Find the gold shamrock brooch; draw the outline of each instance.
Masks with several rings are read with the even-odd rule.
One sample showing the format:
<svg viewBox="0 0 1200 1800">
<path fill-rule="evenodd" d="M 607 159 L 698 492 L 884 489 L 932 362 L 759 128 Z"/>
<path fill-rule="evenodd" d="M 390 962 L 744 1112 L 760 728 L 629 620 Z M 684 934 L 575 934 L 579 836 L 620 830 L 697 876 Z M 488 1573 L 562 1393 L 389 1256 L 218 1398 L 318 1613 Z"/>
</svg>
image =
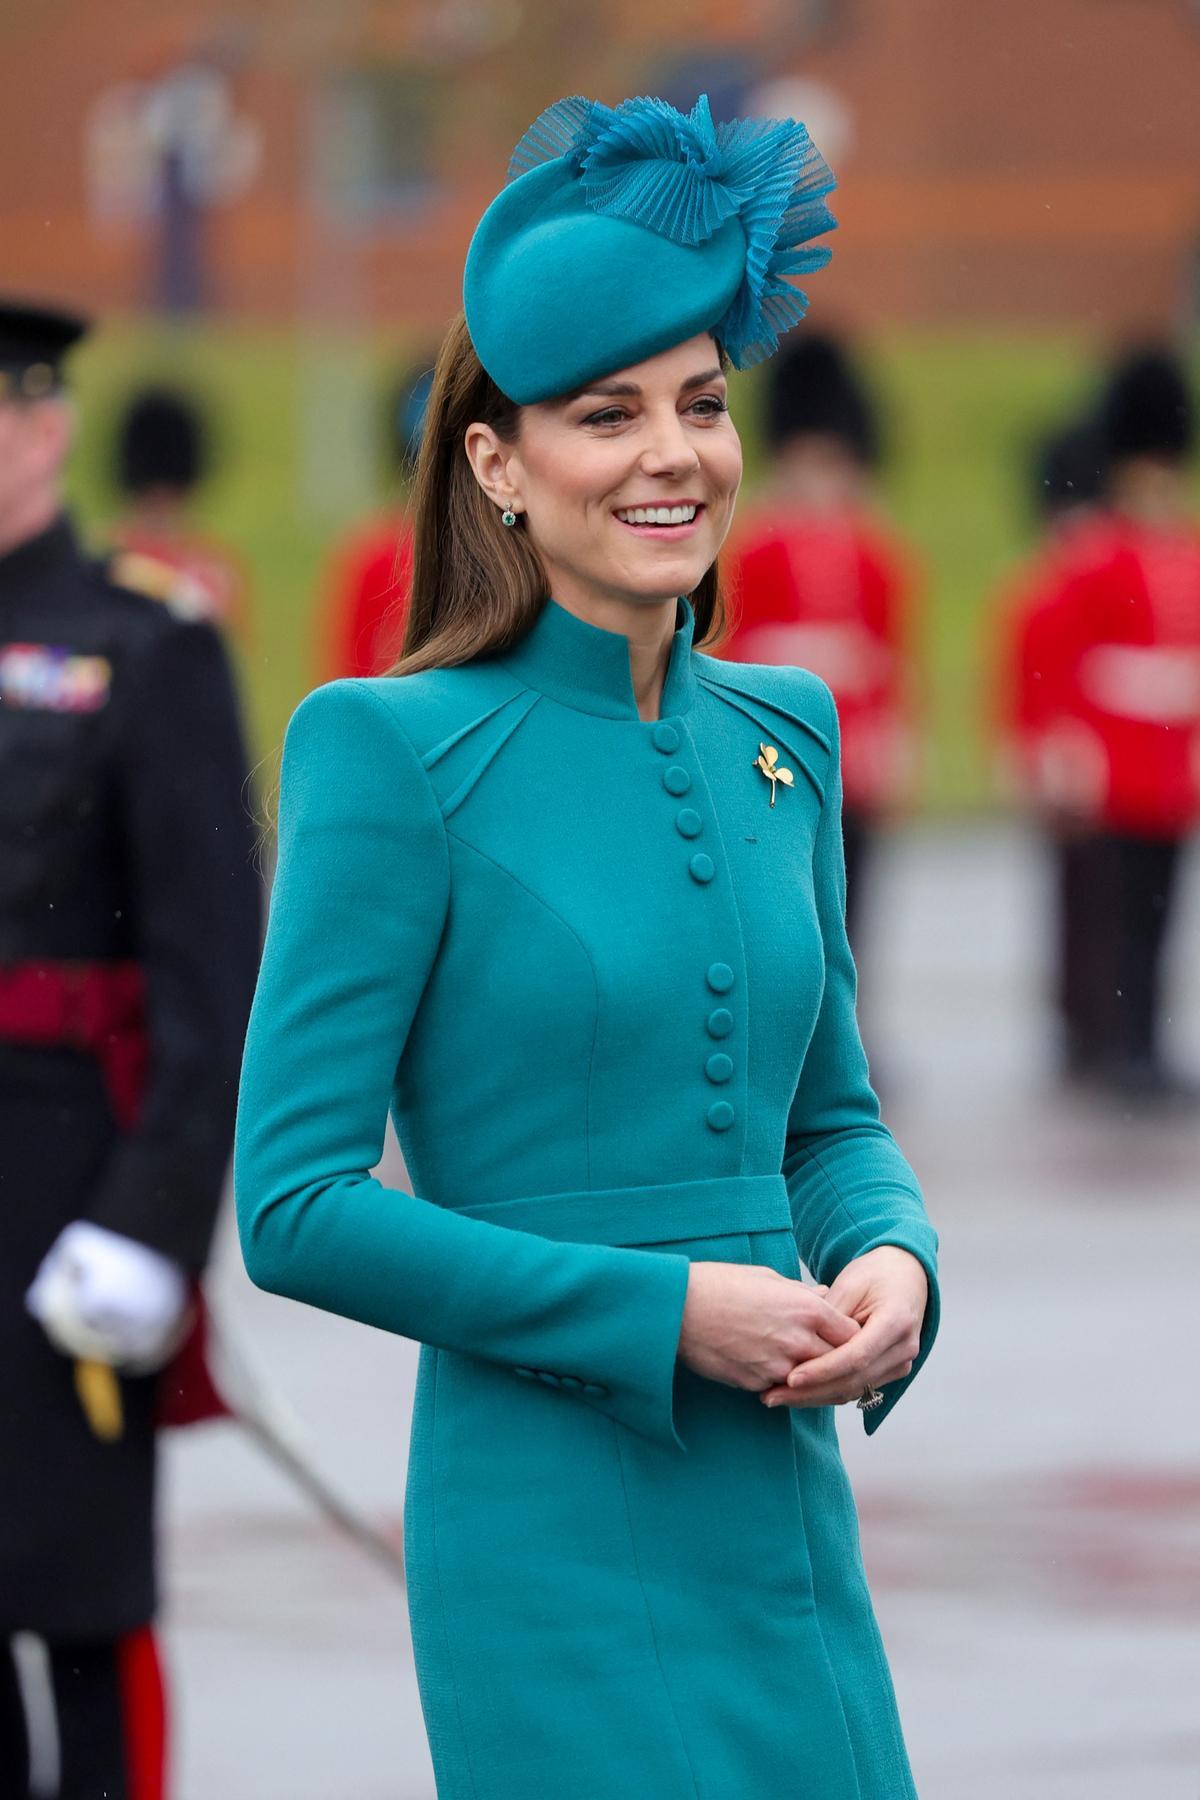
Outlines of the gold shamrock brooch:
<svg viewBox="0 0 1200 1800">
<path fill-rule="evenodd" d="M 776 795 L 776 785 L 781 782 L 787 787 L 791 787 L 795 779 L 792 770 L 778 765 L 778 751 L 774 746 L 760 743 L 758 756 L 753 763 L 769 780 L 771 784 L 770 806 L 774 808 Z"/>
</svg>

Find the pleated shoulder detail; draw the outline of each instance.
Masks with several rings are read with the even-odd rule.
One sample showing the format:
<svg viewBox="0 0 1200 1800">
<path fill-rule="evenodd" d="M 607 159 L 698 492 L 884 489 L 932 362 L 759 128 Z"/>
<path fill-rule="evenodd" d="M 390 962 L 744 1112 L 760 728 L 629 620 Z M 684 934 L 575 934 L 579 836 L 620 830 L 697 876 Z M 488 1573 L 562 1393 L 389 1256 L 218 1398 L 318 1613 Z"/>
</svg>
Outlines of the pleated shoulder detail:
<svg viewBox="0 0 1200 1800">
<path fill-rule="evenodd" d="M 542 696 L 520 683 L 494 662 L 479 662 L 369 682 L 411 742 L 429 781 L 444 819 L 450 819 Z"/>
<path fill-rule="evenodd" d="M 737 665 L 737 676 L 729 676 L 726 665 L 711 657 L 697 658 L 700 685 L 724 703 L 753 721 L 767 736 L 797 762 L 822 803 L 833 748 L 828 733 L 813 722 L 809 712 L 826 712 L 832 701 L 824 684 L 807 671 L 761 665 Z"/>
<path fill-rule="evenodd" d="M 449 759 L 438 757 L 439 769 L 449 769 L 456 759 L 460 762 L 469 743 L 475 759 L 453 789 L 444 798 L 439 795 L 443 816 L 448 819 L 467 798 L 505 744 L 540 700 L 541 696 L 531 690 L 502 703 L 483 718 L 456 734 L 453 754 Z M 435 789 L 443 786 L 435 778 Z"/>
</svg>

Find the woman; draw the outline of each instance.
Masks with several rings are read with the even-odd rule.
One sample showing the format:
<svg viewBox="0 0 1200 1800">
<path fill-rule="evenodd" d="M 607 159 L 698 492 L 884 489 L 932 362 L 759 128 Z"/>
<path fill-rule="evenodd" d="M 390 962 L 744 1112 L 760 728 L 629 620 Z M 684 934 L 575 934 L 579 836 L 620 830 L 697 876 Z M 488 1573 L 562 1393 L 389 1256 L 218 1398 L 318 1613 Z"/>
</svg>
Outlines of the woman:
<svg viewBox="0 0 1200 1800">
<path fill-rule="evenodd" d="M 829 228 L 829 175 L 800 125 L 712 122 L 703 99 L 689 117 L 645 99 L 615 109 L 564 101 L 535 123 L 471 242 L 461 323 L 439 358 L 418 478 L 414 583 L 405 654 L 393 678 L 332 683 L 301 704 L 284 745 L 278 880 L 243 1076 L 236 1167 L 242 1250 L 258 1284 L 422 1341 L 405 1519 L 410 1611 L 423 1703 L 441 1800 L 696 1800 L 891 1800 L 914 1793 L 868 1593 L 831 1408 L 858 1399 L 877 1426 L 927 1354 L 936 1325 L 935 1242 L 914 1177 L 879 1119 L 854 1020 L 854 973 L 845 938 L 836 716 L 826 687 L 800 670 L 726 665 L 694 650 L 718 621 L 714 564 L 741 476 L 722 367 L 764 355 L 805 304 L 783 277 L 826 260 L 804 240 Z M 416 1195 L 374 1182 L 389 1101 Z"/>
</svg>

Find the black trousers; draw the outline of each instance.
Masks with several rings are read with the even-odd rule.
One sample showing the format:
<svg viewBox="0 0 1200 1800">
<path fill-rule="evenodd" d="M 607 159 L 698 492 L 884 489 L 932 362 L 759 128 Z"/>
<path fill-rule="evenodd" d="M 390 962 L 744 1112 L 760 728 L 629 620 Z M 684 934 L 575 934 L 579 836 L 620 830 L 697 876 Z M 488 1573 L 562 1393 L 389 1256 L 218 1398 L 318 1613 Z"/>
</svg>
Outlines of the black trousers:
<svg viewBox="0 0 1200 1800">
<path fill-rule="evenodd" d="M 124 1715 L 116 1644 L 47 1644 L 59 1772 L 53 1800 L 128 1800 Z M 25 1800 L 31 1793 L 31 1751 L 25 1711 L 11 1643 L 0 1644 L 0 1794 L 7 1800 Z"/>
<path fill-rule="evenodd" d="M 1184 840 L 1143 838 L 1122 832 L 1062 833 L 1056 840 L 1058 903 L 1058 1002 L 1063 1023 L 1067 1066 L 1077 1074 L 1115 1074 L 1157 1069 L 1160 1065 L 1161 971 Z"/>
</svg>

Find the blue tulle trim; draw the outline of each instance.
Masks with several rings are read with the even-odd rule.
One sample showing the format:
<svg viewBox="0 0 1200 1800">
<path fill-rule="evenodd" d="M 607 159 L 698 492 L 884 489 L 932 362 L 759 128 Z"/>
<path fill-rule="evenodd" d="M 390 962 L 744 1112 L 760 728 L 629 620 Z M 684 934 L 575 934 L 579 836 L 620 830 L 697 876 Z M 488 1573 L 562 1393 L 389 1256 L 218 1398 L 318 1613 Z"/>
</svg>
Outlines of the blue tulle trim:
<svg viewBox="0 0 1200 1800">
<path fill-rule="evenodd" d="M 611 115 L 611 109 L 578 95 L 558 101 L 544 111 L 527 130 L 513 151 L 508 168 L 509 181 L 546 162 L 564 156 L 572 156 L 587 139 L 593 115 Z"/>
<path fill-rule="evenodd" d="M 568 159 L 580 181 L 587 204 L 600 215 L 628 218 L 675 242 L 693 247 L 705 242 L 736 213 L 748 239 L 745 277 L 731 305 L 713 328 L 737 368 L 748 367 L 772 354 L 780 337 L 804 316 L 808 298 L 788 279 L 824 267 L 832 252 L 809 244 L 837 224 L 825 203 L 836 181 L 802 124 L 793 121 L 739 120 L 714 125 L 706 95 L 686 116 L 659 99 L 644 97 L 626 101 L 615 110 L 578 96 L 556 102 L 535 121 L 515 149 L 509 168 L 510 180 L 556 157 Z"/>
</svg>

